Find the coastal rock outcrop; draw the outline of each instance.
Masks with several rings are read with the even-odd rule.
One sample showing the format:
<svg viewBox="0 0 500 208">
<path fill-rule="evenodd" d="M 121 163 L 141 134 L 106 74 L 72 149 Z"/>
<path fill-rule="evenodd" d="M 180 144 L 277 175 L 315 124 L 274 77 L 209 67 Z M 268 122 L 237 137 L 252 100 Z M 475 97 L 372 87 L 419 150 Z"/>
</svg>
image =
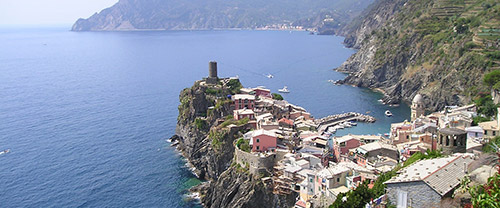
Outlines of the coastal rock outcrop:
<svg viewBox="0 0 500 208">
<path fill-rule="evenodd" d="M 291 207 L 295 202 L 296 194 L 284 195 L 276 195 L 264 185 L 260 177 L 250 174 L 247 169 L 235 165 L 233 160 L 235 152 L 234 141 L 242 136 L 242 132 L 251 127 L 247 124 L 236 122 L 229 124 L 231 112 L 231 100 L 226 97 L 242 87 L 238 80 L 229 86 L 221 82 L 216 86 L 208 86 L 198 81 L 190 88 L 184 89 L 180 95 L 179 113 L 176 134 L 172 138 L 180 143 L 177 147 L 193 167 L 198 177 L 209 181 L 193 189 L 201 193 L 201 201 L 205 207 Z"/>
<path fill-rule="evenodd" d="M 247 208 L 256 207 L 291 207 L 295 202 L 297 194 L 283 195 L 276 195 L 272 193 L 272 190 L 266 188 L 260 178 L 251 175 L 235 166 L 232 166 L 219 177 L 225 180 L 220 180 L 204 185 L 206 186 L 201 193 L 202 197 L 202 203 L 207 207 L 249 207 Z"/>
</svg>

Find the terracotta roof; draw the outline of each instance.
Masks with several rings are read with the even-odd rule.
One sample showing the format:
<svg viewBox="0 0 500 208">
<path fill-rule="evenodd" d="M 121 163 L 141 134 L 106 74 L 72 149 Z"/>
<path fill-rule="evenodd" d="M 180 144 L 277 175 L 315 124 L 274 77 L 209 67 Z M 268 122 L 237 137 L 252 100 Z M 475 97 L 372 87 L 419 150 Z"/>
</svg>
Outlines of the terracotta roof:
<svg viewBox="0 0 500 208">
<path fill-rule="evenodd" d="M 300 200 L 298 201 L 297 201 L 295 205 L 299 207 L 307 208 L 306 207 L 306 202 L 305 202 L 301 200 Z"/>
<path fill-rule="evenodd" d="M 277 122 L 282 123 L 284 123 L 288 125 L 293 126 L 294 122 L 288 119 L 284 118 L 281 119 Z"/>
</svg>

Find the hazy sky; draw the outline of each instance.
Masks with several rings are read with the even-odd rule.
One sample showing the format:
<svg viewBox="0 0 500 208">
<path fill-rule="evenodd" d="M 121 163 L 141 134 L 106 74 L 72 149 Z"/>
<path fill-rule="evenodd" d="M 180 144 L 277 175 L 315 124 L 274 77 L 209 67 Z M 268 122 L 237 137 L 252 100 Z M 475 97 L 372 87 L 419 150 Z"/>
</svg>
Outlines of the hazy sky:
<svg viewBox="0 0 500 208">
<path fill-rule="evenodd" d="M 109 7 L 119 1 L 117 0 L 0 0 L 0 25 L 24 25 L 59 24 L 72 24 L 79 18 L 86 18 L 97 12 L 99 12 L 103 9 Z"/>
</svg>

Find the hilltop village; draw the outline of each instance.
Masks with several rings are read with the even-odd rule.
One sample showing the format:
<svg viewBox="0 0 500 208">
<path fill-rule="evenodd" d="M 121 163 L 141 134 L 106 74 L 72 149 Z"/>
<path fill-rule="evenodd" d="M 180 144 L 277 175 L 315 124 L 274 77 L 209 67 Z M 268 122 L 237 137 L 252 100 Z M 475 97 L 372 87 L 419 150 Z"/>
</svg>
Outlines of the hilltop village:
<svg viewBox="0 0 500 208">
<path fill-rule="evenodd" d="M 479 123 L 479 126 L 472 126 L 473 117 L 477 116 L 475 105 L 461 106 L 449 106 L 439 112 L 425 113 L 423 96 L 416 94 L 411 105 L 411 120 L 392 124 L 388 135 L 355 135 L 335 136 L 335 130 L 355 126 L 360 122 L 376 122 L 374 117 L 353 112 L 329 116 L 324 118 L 316 119 L 302 107 L 287 102 L 280 96 L 263 87 L 243 88 L 237 77 L 229 78 L 217 78 L 217 63 L 209 62 L 209 76 L 194 84 L 205 88 L 206 93 L 213 95 L 214 99 L 206 108 L 206 112 L 196 116 L 195 123 L 199 129 L 210 126 L 208 137 L 214 150 L 234 147 L 231 162 L 231 166 L 258 179 L 275 196 L 295 196 L 294 207 L 327 207 L 335 203 L 348 203 L 348 193 L 358 189 L 371 189 L 374 194 L 368 199 L 361 200 L 362 206 L 371 207 L 385 207 L 390 204 L 400 207 L 438 207 L 456 198 L 460 198 L 460 203 L 470 203 L 470 196 L 459 195 L 456 190 L 462 187 L 464 178 L 477 184 L 482 183 L 497 170 L 483 160 L 482 148 L 487 144 L 489 139 L 499 134 L 500 120 Z M 231 143 L 222 142 L 221 132 L 235 132 Z M 210 124 L 210 116 L 215 114 L 217 118 Z M 226 105 L 226 111 L 219 110 Z"/>
</svg>

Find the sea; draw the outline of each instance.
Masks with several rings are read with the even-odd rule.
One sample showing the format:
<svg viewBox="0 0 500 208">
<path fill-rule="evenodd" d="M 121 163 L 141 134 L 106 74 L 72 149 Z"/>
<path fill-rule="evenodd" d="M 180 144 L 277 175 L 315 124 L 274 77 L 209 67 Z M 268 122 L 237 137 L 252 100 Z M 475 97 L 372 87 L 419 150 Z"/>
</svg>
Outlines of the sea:
<svg viewBox="0 0 500 208">
<path fill-rule="evenodd" d="M 381 94 L 367 89 L 344 85 L 336 86 L 327 80 L 342 80 L 346 75 L 333 70 L 356 51 L 344 47 L 342 37 L 312 35 L 303 31 L 251 31 L 245 30 L 177 31 L 95 32 L 71 32 L 68 27 L 43 27 L 39 28 L 1 27 L 0 32 L 0 151 L 10 149 L 9 153 L 0 155 L 0 207 L 200 207 L 199 202 L 188 197 L 188 188 L 201 182 L 190 172 L 184 159 L 166 140 L 175 133 L 179 92 L 208 74 L 208 61 L 218 61 L 219 78 L 238 76 L 245 87 L 265 86 L 275 92 L 286 85 L 291 92 L 282 96 L 290 102 L 305 108 L 316 118 L 350 111 L 370 114 L 377 118 L 377 122 L 339 131 L 336 135 L 355 134 L 382 134 L 389 131 L 390 123 L 409 119 L 410 113 L 407 105 L 387 106 L 380 103 Z M 395 116 L 384 117 L 385 110 L 390 110 Z M 275 77 L 267 78 L 268 73 Z"/>
</svg>

